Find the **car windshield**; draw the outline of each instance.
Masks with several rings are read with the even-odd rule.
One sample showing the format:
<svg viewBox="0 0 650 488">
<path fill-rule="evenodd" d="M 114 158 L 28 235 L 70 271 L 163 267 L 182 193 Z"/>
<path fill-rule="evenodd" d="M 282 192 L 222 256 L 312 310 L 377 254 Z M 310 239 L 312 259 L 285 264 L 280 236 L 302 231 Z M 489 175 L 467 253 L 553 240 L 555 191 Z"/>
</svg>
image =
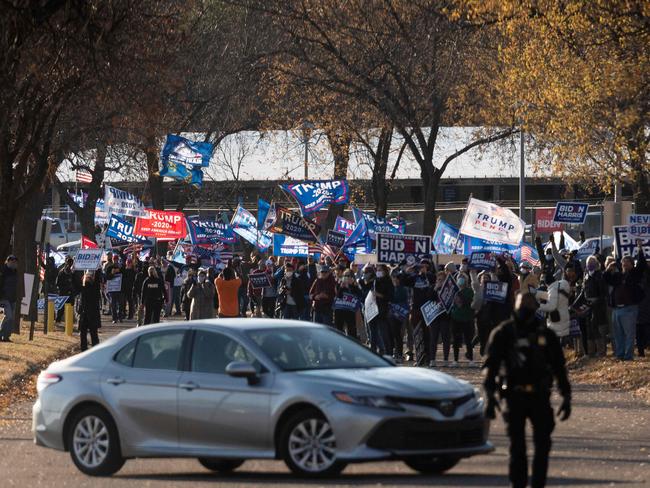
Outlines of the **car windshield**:
<svg viewBox="0 0 650 488">
<path fill-rule="evenodd" d="M 274 363 L 284 371 L 316 370 L 323 369 L 344 369 L 390 367 L 391 363 L 352 340 L 332 330 L 325 328 L 303 327 L 268 329 L 251 330 L 247 333 L 251 338 Z"/>
</svg>

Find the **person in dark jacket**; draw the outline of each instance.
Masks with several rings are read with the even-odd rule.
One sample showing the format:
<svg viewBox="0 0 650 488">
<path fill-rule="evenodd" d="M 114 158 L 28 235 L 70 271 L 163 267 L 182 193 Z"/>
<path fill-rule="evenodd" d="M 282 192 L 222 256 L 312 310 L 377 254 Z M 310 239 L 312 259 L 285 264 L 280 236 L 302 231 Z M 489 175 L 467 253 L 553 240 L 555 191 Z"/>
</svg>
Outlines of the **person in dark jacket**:
<svg viewBox="0 0 650 488">
<path fill-rule="evenodd" d="M 644 298 L 639 304 L 639 309 L 637 319 L 637 333 L 636 337 L 637 343 L 637 348 L 639 357 L 645 357 L 645 350 L 650 347 L 650 269 L 647 266 L 642 281 L 642 286 L 644 293 Z"/>
<path fill-rule="evenodd" d="M 132 297 L 136 312 L 136 320 L 138 326 L 143 325 L 143 318 L 141 298 L 142 288 L 144 281 L 147 276 L 147 271 L 148 267 L 146 262 L 142 263 L 139 263 L 136 274 L 135 275 L 132 293 Z"/>
<path fill-rule="evenodd" d="M 613 309 L 612 317 L 615 355 L 619 360 L 633 360 L 633 347 L 636 334 L 636 323 L 638 315 L 638 306 L 645 296 L 641 285 L 647 265 L 640 240 L 637 240 L 638 253 L 636 266 L 632 256 L 625 256 L 621 261 L 621 270 L 618 269 L 617 263 L 611 263 L 605 272 L 604 277 L 607 284 L 611 287 L 610 302 Z"/>
<path fill-rule="evenodd" d="M 586 303 L 589 307 L 589 311 L 585 318 L 585 325 L 587 352 L 590 356 L 605 356 L 606 352 L 606 338 L 608 326 L 607 315 L 607 297 L 608 291 L 607 286 L 600 268 L 600 263 L 596 256 L 590 254 L 586 261 L 586 268 L 587 272 L 584 276 L 583 287 L 583 293 Z"/>
<path fill-rule="evenodd" d="M 408 289 L 402 282 L 400 272 L 396 269 L 391 272 L 391 277 L 394 288 L 393 298 L 390 303 L 389 319 L 389 338 L 388 353 L 391 354 L 397 363 L 403 362 L 403 347 L 404 325 L 408 319 L 409 303 L 409 293 Z"/>
<path fill-rule="evenodd" d="M 298 279 L 295 275 L 295 269 L 292 263 L 286 262 L 278 290 L 278 305 L 281 311 L 282 318 L 287 319 L 298 319 L 305 306 L 305 291 L 302 280 Z"/>
<path fill-rule="evenodd" d="M 460 272 L 456 281 L 459 287 L 459 289 L 454 298 L 454 303 L 449 312 L 451 320 L 451 327 L 453 342 L 454 366 L 458 366 L 459 354 L 461 344 L 464 342 L 466 349 L 465 357 L 473 364 L 474 313 L 471 307 L 473 297 L 473 292 L 470 286 L 469 277 Z"/>
<path fill-rule="evenodd" d="M 368 326 L 370 334 L 370 345 L 372 350 L 382 355 L 387 353 L 387 349 L 390 344 L 388 314 L 389 316 L 390 303 L 394 295 L 394 287 L 387 265 L 381 264 L 377 266 L 376 277 L 373 284 L 373 291 L 379 313 L 376 317 L 369 321 Z"/>
<path fill-rule="evenodd" d="M 80 347 L 83 352 L 88 348 L 88 334 L 90 334 L 92 347 L 99 343 L 98 330 L 101 325 L 101 292 L 99 282 L 95 273 L 88 271 L 84 275 L 83 282 L 78 301 L 76 305 L 79 318 Z"/>
<path fill-rule="evenodd" d="M 190 268 L 187 272 L 187 276 L 185 278 L 181 287 L 180 296 L 181 294 L 181 305 L 183 312 L 185 316 L 185 320 L 190 320 L 190 315 L 191 305 L 192 299 L 188 296 L 188 292 L 191 288 L 196 282 L 196 273 L 194 269 Z M 216 310 L 215 306 L 214 299 L 212 304 L 213 310 Z"/>
<path fill-rule="evenodd" d="M 349 337 L 357 338 L 356 323 L 356 310 L 361 306 L 362 292 L 356 282 L 353 272 L 349 269 L 344 272 L 341 282 L 337 285 L 336 294 L 336 299 L 345 299 L 346 308 L 334 308 L 334 326 L 340 331 L 346 333 Z M 347 303 L 354 303 L 354 308 L 351 306 L 347 307 Z"/>
<path fill-rule="evenodd" d="M 165 298 L 165 291 L 163 281 L 157 272 L 155 267 L 151 266 L 148 269 L 148 277 L 144 280 L 141 292 L 141 302 L 144 309 L 144 325 L 160 322 L 161 311 Z"/>
<path fill-rule="evenodd" d="M 77 290 L 75 286 L 75 277 L 72 269 L 73 263 L 73 259 L 69 256 L 65 261 L 63 268 L 59 272 L 57 276 L 56 284 L 59 296 L 69 296 L 68 302 L 74 304 L 74 297 L 76 294 Z M 64 310 L 62 307 L 57 313 L 56 318 L 57 323 L 62 321 Z"/>
<path fill-rule="evenodd" d="M 313 283 L 308 294 L 312 302 L 313 318 L 314 322 L 330 326 L 333 326 L 332 308 L 334 300 L 336 296 L 336 281 L 328 265 L 321 265 L 318 278 Z"/>
<path fill-rule="evenodd" d="M 129 321 L 133 319 L 135 314 L 133 292 L 136 273 L 132 259 L 127 259 L 122 272 L 122 297 L 123 303 L 122 307 L 123 315 L 128 317 Z M 128 304 L 128 316 L 126 309 Z"/>
<path fill-rule="evenodd" d="M 430 270 L 430 262 L 427 260 L 423 260 L 418 264 L 406 269 L 406 272 L 401 274 L 401 281 L 403 285 L 412 289 L 412 296 L 410 310 L 410 316 L 407 322 L 407 351 L 405 357 L 406 361 L 413 359 L 413 330 L 418 326 L 422 327 L 423 322 L 422 318 L 421 309 L 422 305 L 428 301 L 433 299 L 434 294 L 433 289 L 436 282 L 436 277 Z M 430 330 L 424 326 L 423 330 L 425 337 L 425 343 L 430 343 Z M 432 360 L 430 354 L 428 359 Z"/>
<path fill-rule="evenodd" d="M 109 292 L 112 319 L 112 323 L 115 324 L 122 321 L 124 317 L 124 307 L 123 293 L 124 289 L 123 274 L 123 268 L 120 263 L 120 258 L 118 254 L 114 254 L 112 258 L 112 262 L 108 263 L 104 270 L 107 288 L 111 286 L 111 284 L 118 283 L 116 290 Z"/>
<path fill-rule="evenodd" d="M 571 413 L 571 390 L 562 349 L 558 336 L 535 317 L 538 305 L 533 294 L 523 292 L 517 296 L 513 317 L 499 325 L 492 333 L 489 339 L 484 367 L 484 387 L 486 395 L 485 414 L 487 418 L 495 419 L 498 393 L 506 398 L 506 409 L 504 413 L 510 444 L 509 477 L 513 487 L 522 488 L 527 486 L 528 478 L 525 432 L 526 419 L 530 419 L 533 429 L 534 454 L 531 487 L 545 487 L 552 434 L 555 424 L 553 410 L 550 401 L 551 389 L 555 380 L 563 399 L 557 413 L 561 421 L 567 420 Z M 500 382 L 507 388 L 498 392 L 496 387 Z M 505 373 L 501 378 L 502 369 Z"/>
<path fill-rule="evenodd" d="M 0 278 L 0 306 L 4 311 L 4 316 L 0 326 L 0 342 L 11 342 L 10 336 L 14 327 L 14 321 L 15 315 L 14 310 L 17 297 L 17 258 L 13 255 L 9 255 L 6 259 L 1 271 Z"/>
<path fill-rule="evenodd" d="M 540 262 L 542 269 L 542 281 L 547 285 L 549 285 L 555 281 L 555 275 L 556 269 L 555 260 L 550 247 L 545 252 L 542 245 L 541 237 L 537 236 L 535 240 L 536 249 L 540 258 Z M 553 233 L 549 238 L 553 239 Z"/>
</svg>

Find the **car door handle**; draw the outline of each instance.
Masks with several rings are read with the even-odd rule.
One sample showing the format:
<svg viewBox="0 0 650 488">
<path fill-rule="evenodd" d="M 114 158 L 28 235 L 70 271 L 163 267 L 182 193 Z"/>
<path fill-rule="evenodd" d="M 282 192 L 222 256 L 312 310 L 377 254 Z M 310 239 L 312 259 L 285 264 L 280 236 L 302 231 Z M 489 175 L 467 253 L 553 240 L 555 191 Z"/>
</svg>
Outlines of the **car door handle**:
<svg viewBox="0 0 650 488">
<path fill-rule="evenodd" d="M 126 381 L 122 378 L 118 377 L 113 377 L 115 378 L 109 378 L 105 381 L 110 384 L 117 385 L 124 383 Z"/>
<path fill-rule="evenodd" d="M 188 381 L 190 382 L 180 384 L 179 387 L 186 390 L 191 391 L 198 388 L 200 386 L 199 385 L 191 381 Z"/>
</svg>

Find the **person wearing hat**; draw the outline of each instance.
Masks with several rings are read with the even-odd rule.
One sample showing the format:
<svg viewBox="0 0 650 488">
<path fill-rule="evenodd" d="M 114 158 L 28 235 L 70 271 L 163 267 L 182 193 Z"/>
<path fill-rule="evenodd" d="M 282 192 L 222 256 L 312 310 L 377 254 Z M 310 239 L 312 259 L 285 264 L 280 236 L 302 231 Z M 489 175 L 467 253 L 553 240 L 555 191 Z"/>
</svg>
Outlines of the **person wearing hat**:
<svg viewBox="0 0 650 488">
<path fill-rule="evenodd" d="M 267 275 L 267 267 L 266 262 L 261 258 L 257 263 L 257 267 L 250 272 L 248 281 L 247 292 L 251 307 L 254 316 L 258 317 L 262 317 L 262 301 L 264 289 L 269 287 L 259 288 L 254 288 L 252 277 Z"/>
<path fill-rule="evenodd" d="M 519 273 L 518 277 L 519 281 L 519 293 L 531 293 L 539 287 L 539 281 L 536 275 L 532 271 L 532 265 L 527 261 L 523 261 L 519 267 Z"/>
<path fill-rule="evenodd" d="M 262 293 L 262 311 L 265 316 L 269 318 L 275 318 L 275 313 L 277 297 L 277 293 L 276 280 L 274 276 L 274 261 L 270 258 L 265 261 L 265 273 L 267 274 L 270 286 L 263 288 Z"/>
<path fill-rule="evenodd" d="M 68 303 L 74 304 L 74 297 L 76 294 L 76 290 L 74 278 L 74 274 L 72 268 L 74 262 L 72 257 L 68 256 L 65 260 L 63 268 L 59 271 L 56 282 L 59 296 L 69 296 Z M 56 319 L 57 324 L 63 319 L 64 308 L 63 307 L 57 312 Z"/>
<path fill-rule="evenodd" d="M 0 278 L 0 306 L 4 311 L 4 316 L 0 326 L 0 341 L 5 342 L 11 342 L 10 336 L 13 330 L 14 324 L 14 309 L 17 296 L 17 285 L 18 281 L 17 268 L 17 258 L 13 255 L 9 255 L 6 259 L 1 271 Z"/>
<path fill-rule="evenodd" d="M 76 306 L 79 320 L 80 350 L 85 351 L 88 347 L 88 334 L 90 334 L 91 342 L 92 347 L 99 343 L 98 328 L 101 327 L 101 291 L 99 282 L 97 275 L 99 272 L 86 271 L 83 276 L 82 286 Z"/>
<path fill-rule="evenodd" d="M 320 266 L 318 278 L 314 282 L 311 287 L 309 293 L 309 297 L 312 302 L 313 318 L 314 322 L 330 326 L 334 325 L 333 324 L 332 308 L 336 294 L 336 280 L 331 272 L 330 266 L 325 264 Z"/>
<path fill-rule="evenodd" d="M 190 320 L 207 319 L 214 317 L 214 310 L 213 303 L 215 291 L 215 287 L 211 282 L 207 280 L 207 273 L 205 269 L 201 268 L 198 273 L 196 282 L 192 284 L 187 293 L 188 298 L 191 300 L 190 311 Z"/>
</svg>

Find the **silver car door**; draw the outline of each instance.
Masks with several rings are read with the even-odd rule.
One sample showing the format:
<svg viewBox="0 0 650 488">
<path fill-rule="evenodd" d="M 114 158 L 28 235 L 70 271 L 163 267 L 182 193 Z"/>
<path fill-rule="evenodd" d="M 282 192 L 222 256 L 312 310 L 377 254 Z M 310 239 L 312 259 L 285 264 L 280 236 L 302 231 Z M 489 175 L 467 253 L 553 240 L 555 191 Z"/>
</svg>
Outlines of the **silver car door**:
<svg viewBox="0 0 650 488">
<path fill-rule="evenodd" d="M 120 350 L 102 374 L 102 393 L 116 415 L 116 422 L 124 445 L 130 451 L 137 453 L 175 452 L 178 446 L 177 401 L 177 388 L 181 373 L 179 368 L 184 337 L 187 331 L 180 329 L 172 329 L 144 334 Z"/>
<path fill-rule="evenodd" d="M 197 329 L 194 333 L 191 357 L 189 363 L 189 371 L 182 373 L 178 392 L 179 406 L 179 438 L 182 449 L 210 450 L 215 456 L 221 453 L 234 455 L 237 451 L 259 452 L 272 450 L 272 439 L 270 423 L 270 397 L 273 378 L 236 339 L 219 332 Z M 233 361 L 251 361 L 261 373 L 252 385 L 244 378 L 234 378 L 225 373 L 226 366 Z"/>
</svg>

